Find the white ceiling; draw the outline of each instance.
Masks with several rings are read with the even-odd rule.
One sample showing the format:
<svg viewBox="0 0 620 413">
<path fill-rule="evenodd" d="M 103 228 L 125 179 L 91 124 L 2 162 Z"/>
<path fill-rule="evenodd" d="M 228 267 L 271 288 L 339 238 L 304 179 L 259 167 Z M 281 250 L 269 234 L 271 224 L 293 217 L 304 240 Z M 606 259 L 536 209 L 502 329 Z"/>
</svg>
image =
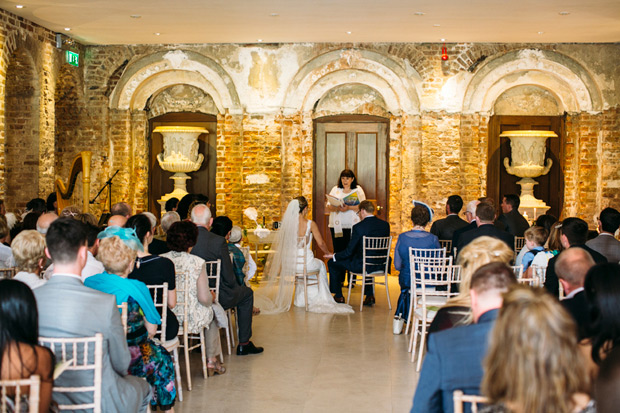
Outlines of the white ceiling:
<svg viewBox="0 0 620 413">
<path fill-rule="evenodd" d="M 461 42 L 557 43 L 574 42 L 620 42 L 620 0 L 327 0 L 53 0 L 0 0 L 0 7 L 54 31 L 64 33 L 85 44 L 238 43 L 258 43 L 259 39 L 266 43 L 297 42 L 440 42 L 444 37 L 448 43 Z M 17 4 L 25 5 L 23 9 L 16 9 Z"/>
</svg>

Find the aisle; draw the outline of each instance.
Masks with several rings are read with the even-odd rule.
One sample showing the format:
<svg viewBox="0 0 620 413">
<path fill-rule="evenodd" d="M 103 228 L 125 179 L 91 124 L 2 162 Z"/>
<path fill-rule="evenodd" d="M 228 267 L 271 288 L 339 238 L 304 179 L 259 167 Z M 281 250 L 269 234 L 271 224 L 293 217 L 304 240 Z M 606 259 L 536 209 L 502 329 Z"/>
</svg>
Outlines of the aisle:
<svg viewBox="0 0 620 413">
<path fill-rule="evenodd" d="M 409 412 L 417 379 L 414 366 L 409 362 L 405 336 L 394 336 L 391 331 L 393 315 L 388 309 L 383 288 L 378 286 L 377 303 L 372 309 L 365 307 L 363 312 L 350 315 L 333 315 L 306 313 L 303 308 L 294 308 L 288 313 L 255 317 L 253 342 L 266 348 L 261 355 L 240 357 L 233 355 L 224 359 L 228 370 L 224 375 L 202 379 L 199 354 L 192 354 L 193 391 L 189 392 L 184 389 L 184 402 L 176 404 L 176 412 L 212 411 L 217 412 Z M 397 277 L 390 277 L 390 293 L 394 307 L 399 292 Z M 352 300 L 359 303 L 359 287 L 354 289 Z"/>
</svg>

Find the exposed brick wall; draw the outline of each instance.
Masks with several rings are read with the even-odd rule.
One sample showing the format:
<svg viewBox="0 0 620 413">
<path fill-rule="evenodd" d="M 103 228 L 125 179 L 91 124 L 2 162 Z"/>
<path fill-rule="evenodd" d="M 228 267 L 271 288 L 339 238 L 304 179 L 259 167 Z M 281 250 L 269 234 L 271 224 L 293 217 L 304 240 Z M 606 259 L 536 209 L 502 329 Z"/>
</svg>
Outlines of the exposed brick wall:
<svg viewBox="0 0 620 413">
<path fill-rule="evenodd" d="M 620 109 L 617 108 L 604 111 L 602 118 L 602 130 L 600 168 L 601 170 L 601 192 L 602 200 L 600 208 L 604 208 L 610 206 L 620 210 Z"/>
</svg>

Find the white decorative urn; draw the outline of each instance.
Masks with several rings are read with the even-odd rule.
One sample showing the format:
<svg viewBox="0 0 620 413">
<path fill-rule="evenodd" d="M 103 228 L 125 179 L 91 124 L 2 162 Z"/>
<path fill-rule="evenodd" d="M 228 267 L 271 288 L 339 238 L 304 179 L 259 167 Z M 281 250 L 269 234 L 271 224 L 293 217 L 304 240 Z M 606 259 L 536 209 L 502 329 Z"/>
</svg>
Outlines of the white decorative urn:
<svg viewBox="0 0 620 413">
<path fill-rule="evenodd" d="M 163 135 L 163 143 L 164 151 L 156 156 L 161 169 L 175 173 L 171 178 L 174 183 L 174 190 L 170 193 L 165 195 L 158 201 L 162 207 L 161 209 L 163 214 L 165 202 L 170 198 L 175 197 L 179 199 L 188 194 L 186 187 L 186 182 L 190 177 L 185 173 L 195 171 L 199 169 L 204 159 L 203 155 L 198 152 L 199 145 L 198 138 L 202 133 L 208 133 L 208 129 L 201 127 L 179 126 L 158 126 L 153 131 Z"/>
<path fill-rule="evenodd" d="M 520 203 L 519 212 L 527 214 L 531 219 L 535 219 L 540 215 L 544 214 L 549 208 L 544 201 L 534 197 L 533 188 L 537 183 L 533 178 L 547 174 L 551 168 L 553 162 L 551 159 L 547 159 L 545 164 L 546 146 L 546 140 L 549 138 L 558 138 L 557 134 L 551 131 L 521 130 L 514 131 L 505 131 L 499 136 L 510 138 L 511 150 L 512 165 L 508 157 L 504 158 L 504 165 L 508 173 L 523 178 L 517 182 L 521 187 Z"/>
</svg>

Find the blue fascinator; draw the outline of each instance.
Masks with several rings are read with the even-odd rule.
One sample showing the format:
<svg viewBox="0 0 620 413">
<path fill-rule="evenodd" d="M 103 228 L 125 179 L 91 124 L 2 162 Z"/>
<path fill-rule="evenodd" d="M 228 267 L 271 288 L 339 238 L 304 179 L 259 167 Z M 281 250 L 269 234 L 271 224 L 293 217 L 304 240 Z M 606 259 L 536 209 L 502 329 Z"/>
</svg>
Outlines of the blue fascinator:
<svg viewBox="0 0 620 413">
<path fill-rule="evenodd" d="M 431 222 L 433 219 L 434 215 L 434 211 L 430 206 L 423 202 L 414 200 L 412 201 L 414 206 L 422 206 L 427 208 L 430 216 L 430 218 L 429 222 Z"/>
<path fill-rule="evenodd" d="M 117 236 L 127 246 L 133 250 L 138 251 L 144 251 L 143 245 L 136 235 L 135 229 L 131 228 L 124 228 L 117 226 L 111 226 L 100 232 L 97 237 L 99 239 L 103 239 L 112 237 Z"/>
</svg>

